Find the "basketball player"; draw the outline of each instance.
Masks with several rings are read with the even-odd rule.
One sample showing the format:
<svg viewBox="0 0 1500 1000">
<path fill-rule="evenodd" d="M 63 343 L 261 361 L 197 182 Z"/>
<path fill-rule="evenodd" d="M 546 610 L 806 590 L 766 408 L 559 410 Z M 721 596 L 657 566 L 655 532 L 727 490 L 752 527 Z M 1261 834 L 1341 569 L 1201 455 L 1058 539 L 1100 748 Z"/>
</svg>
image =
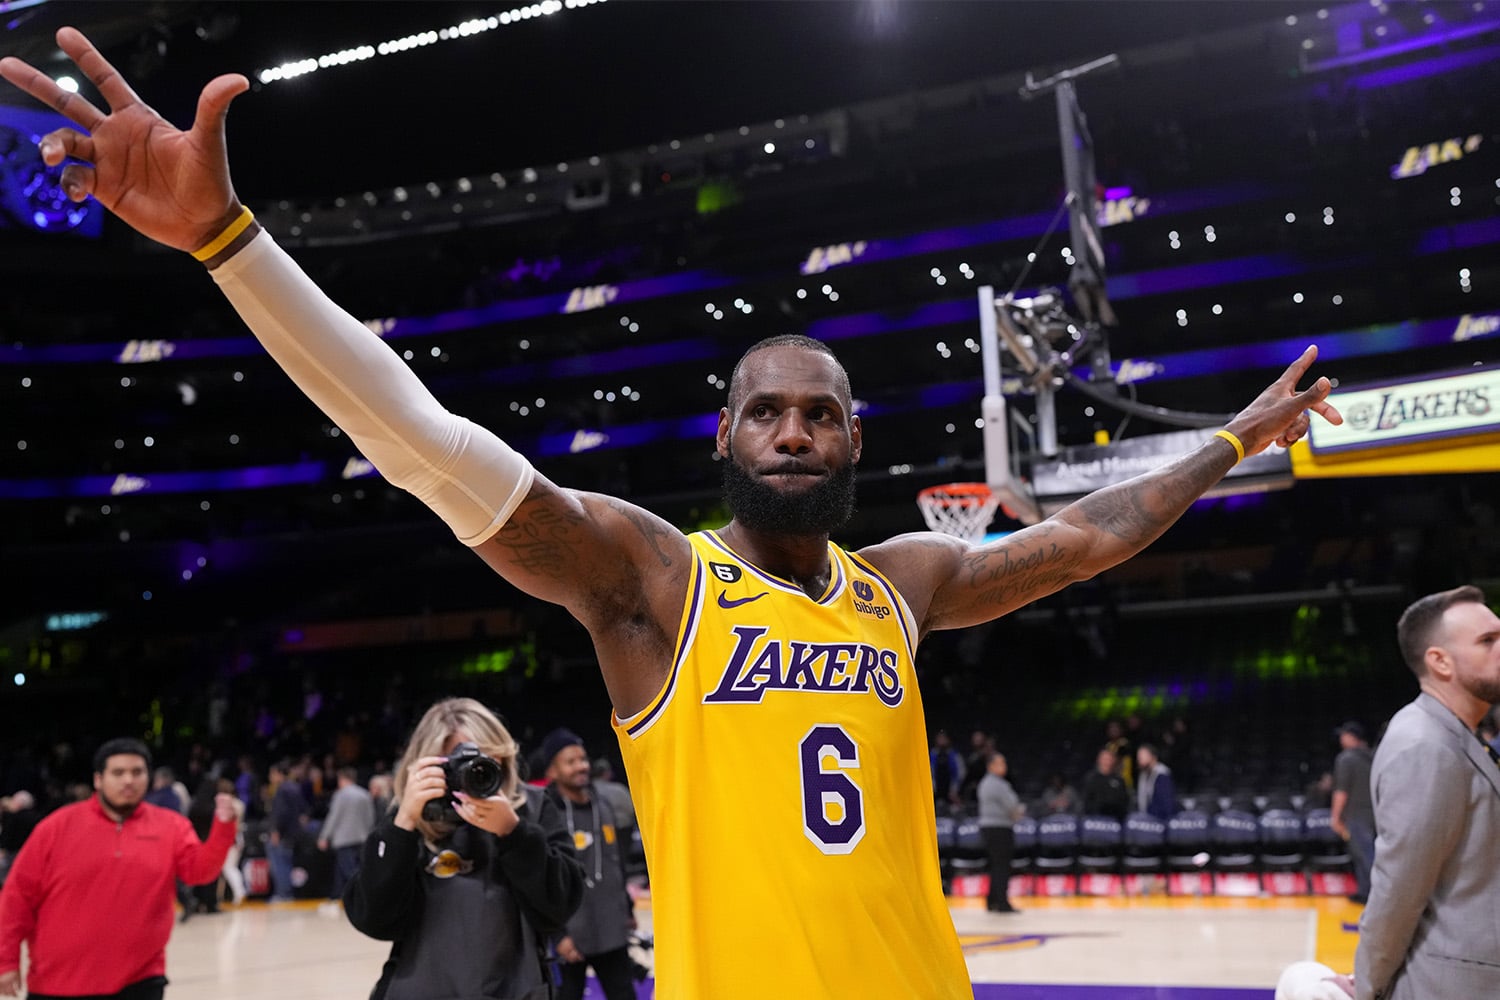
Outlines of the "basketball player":
<svg viewBox="0 0 1500 1000">
<path fill-rule="evenodd" d="M 57 41 L 109 103 L 108 115 L 17 59 L 0 60 L 0 74 L 81 126 L 44 136 L 41 155 L 52 166 L 71 156 L 61 182 L 75 201 L 91 195 L 140 233 L 199 258 L 274 359 L 356 443 L 387 480 L 415 493 L 504 578 L 535 597 L 563 605 L 590 630 L 612 705 L 653 880 L 659 998 L 969 997 L 973 992 L 940 886 L 922 707 L 913 669 L 914 650 L 926 632 L 983 623 L 1127 559 L 1157 537 L 1243 456 L 1302 438 L 1312 411 L 1338 423 L 1327 378 L 1296 390 L 1317 355 L 1311 347 L 1216 437 L 1170 465 L 1088 496 L 1044 522 L 982 547 L 930 533 L 904 535 L 851 554 L 828 541 L 851 514 L 863 433 L 844 370 L 825 345 L 802 337 L 774 338 L 752 347 L 735 369 L 716 435 L 733 520 L 722 529 L 686 536 L 665 521 L 622 500 L 556 486 L 493 434 L 445 411 L 389 348 L 318 289 L 242 208 L 229 181 L 225 113 L 249 82 L 238 74 L 218 77 L 204 88 L 192 129 L 180 132 L 154 114 L 81 34 L 65 27 Z"/>
</svg>

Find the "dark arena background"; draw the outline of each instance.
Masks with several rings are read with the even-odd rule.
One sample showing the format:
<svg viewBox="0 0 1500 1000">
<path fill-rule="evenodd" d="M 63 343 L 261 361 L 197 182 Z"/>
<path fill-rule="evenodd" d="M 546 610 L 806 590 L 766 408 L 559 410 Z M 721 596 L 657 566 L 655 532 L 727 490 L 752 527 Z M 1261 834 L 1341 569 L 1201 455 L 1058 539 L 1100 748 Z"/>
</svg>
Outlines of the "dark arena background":
<svg viewBox="0 0 1500 1000">
<path fill-rule="evenodd" d="M 1023 801 L 1038 800 L 1053 772 L 1078 785 L 1117 722 L 1131 741 L 1167 742 L 1182 796 L 1203 810 L 1303 808 L 1338 750 L 1332 728 L 1354 718 L 1374 733 L 1416 690 L 1394 647 L 1394 619 L 1414 596 L 1471 582 L 1500 594 L 1500 2 L 1017 2 L 631 3 L 21 3 L 0 4 L 0 51 L 63 74 L 52 34 L 63 23 L 84 29 L 165 118 L 187 125 L 203 83 L 231 70 L 253 80 L 229 115 L 230 162 L 240 198 L 327 291 L 399 351 L 447 407 L 499 432 L 559 484 L 626 497 L 690 531 L 727 522 L 712 436 L 734 360 L 759 338 L 795 331 L 828 341 L 847 367 L 866 433 L 856 517 L 834 540 L 851 549 L 925 526 L 915 494 L 937 483 L 1005 480 L 1019 491 L 988 530 L 1016 530 L 1026 502 L 1043 515 L 1201 429 L 1220 426 L 1312 342 L 1350 427 L 1230 479 L 1138 558 L 984 627 L 931 635 L 917 656 L 929 724 L 967 753 L 973 730 L 994 737 Z M 413 721 L 437 696 L 471 694 L 501 711 L 529 750 L 560 724 L 618 763 L 605 693 L 583 628 L 498 579 L 416 500 L 390 487 L 263 353 L 198 265 L 61 196 L 34 147 L 58 121 L 7 84 L 0 92 L 0 795 L 26 788 L 56 806 L 88 779 L 91 750 L 110 735 L 140 735 L 183 775 L 289 758 L 388 770 Z M 981 288 L 1002 299 L 999 368 L 1010 469 L 986 468 Z M 1246 988 L 1175 996 L 1269 996 L 1276 966 L 1311 956 L 1300 929 L 1265 972 L 1121 972 L 1125 982 Z M 992 930 L 961 925 L 982 997 L 1045 974 L 996 965 Z M 963 850 L 944 841 L 956 907 L 966 898 Z M 361 997 L 380 960 L 346 970 Z M 1054 983 L 1094 983 L 1057 959 Z M 1071 85 L 1077 112 L 1060 116 L 1056 90 Z M 1255 863 L 1256 895 L 1275 895 Z"/>
</svg>

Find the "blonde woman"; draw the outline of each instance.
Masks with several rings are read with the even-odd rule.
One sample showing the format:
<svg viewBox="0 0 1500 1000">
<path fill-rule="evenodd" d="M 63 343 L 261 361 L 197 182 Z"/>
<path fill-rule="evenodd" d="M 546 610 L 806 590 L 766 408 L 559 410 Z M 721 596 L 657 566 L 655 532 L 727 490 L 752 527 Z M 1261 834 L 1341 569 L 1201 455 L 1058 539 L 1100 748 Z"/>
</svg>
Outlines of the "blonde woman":
<svg viewBox="0 0 1500 1000">
<path fill-rule="evenodd" d="M 496 715 L 476 700 L 455 697 L 434 704 L 415 727 L 394 777 L 395 810 L 385 815 L 365 843 L 360 867 L 344 892 L 345 911 L 354 927 L 369 936 L 394 943 L 370 1000 L 427 1000 L 441 996 L 490 1000 L 539 1000 L 550 995 L 543 946 L 544 935 L 562 928 L 581 901 L 585 880 L 559 809 L 536 790 L 528 791 L 517 774 L 518 745 Z M 499 788 L 483 799 L 450 789 L 444 761 L 473 747 L 498 765 Z"/>
</svg>

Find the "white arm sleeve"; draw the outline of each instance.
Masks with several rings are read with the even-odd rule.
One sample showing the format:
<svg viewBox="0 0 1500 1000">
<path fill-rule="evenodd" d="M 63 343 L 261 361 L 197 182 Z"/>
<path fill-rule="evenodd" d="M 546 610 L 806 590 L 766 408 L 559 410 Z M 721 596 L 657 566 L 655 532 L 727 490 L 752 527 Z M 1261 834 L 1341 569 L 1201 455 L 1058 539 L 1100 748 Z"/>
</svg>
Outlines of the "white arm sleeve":
<svg viewBox="0 0 1500 1000">
<path fill-rule="evenodd" d="M 235 309 L 269 353 L 299 388 L 353 440 L 386 480 L 412 493 L 435 511 L 466 545 L 477 545 L 494 535 L 526 496 L 535 477 L 531 464 L 493 433 L 444 409 L 404 362 L 378 336 L 327 297 L 269 235 L 262 231 L 244 249 L 210 273 Z"/>
</svg>

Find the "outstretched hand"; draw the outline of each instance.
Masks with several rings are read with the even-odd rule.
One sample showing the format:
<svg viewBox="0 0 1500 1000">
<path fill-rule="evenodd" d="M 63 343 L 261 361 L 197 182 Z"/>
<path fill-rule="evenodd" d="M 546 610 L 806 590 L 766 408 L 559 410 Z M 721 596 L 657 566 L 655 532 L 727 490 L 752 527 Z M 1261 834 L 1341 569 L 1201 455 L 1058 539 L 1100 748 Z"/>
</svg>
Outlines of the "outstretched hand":
<svg viewBox="0 0 1500 1000">
<path fill-rule="evenodd" d="M 85 131 L 64 127 L 43 137 L 40 146 L 43 161 L 52 167 L 71 159 L 62 172 L 62 186 L 72 201 L 80 202 L 91 196 L 143 235 L 180 250 L 191 251 L 207 245 L 239 214 L 240 208 L 229 177 L 224 122 L 231 101 L 250 87 L 247 79 L 238 73 L 217 77 L 202 90 L 193 126 L 185 132 L 171 125 L 140 99 L 121 75 L 78 30 L 66 26 L 57 32 L 57 43 L 103 96 L 110 110 L 107 114 L 78 94 L 67 92 L 43 72 L 12 56 L 0 60 L 0 76 L 73 121 Z"/>
<path fill-rule="evenodd" d="M 1326 400 L 1334 387 L 1328 377 L 1320 377 L 1307 389 L 1299 391 L 1295 387 L 1317 358 L 1317 346 L 1309 346 L 1298 359 L 1289 366 L 1282 375 L 1230 421 L 1226 429 L 1239 438 L 1244 447 L 1246 456 L 1260 453 L 1272 444 L 1289 447 L 1308 433 L 1311 420 L 1310 413 L 1316 413 L 1331 424 L 1343 424 L 1342 414 Z"/>
</svg>

